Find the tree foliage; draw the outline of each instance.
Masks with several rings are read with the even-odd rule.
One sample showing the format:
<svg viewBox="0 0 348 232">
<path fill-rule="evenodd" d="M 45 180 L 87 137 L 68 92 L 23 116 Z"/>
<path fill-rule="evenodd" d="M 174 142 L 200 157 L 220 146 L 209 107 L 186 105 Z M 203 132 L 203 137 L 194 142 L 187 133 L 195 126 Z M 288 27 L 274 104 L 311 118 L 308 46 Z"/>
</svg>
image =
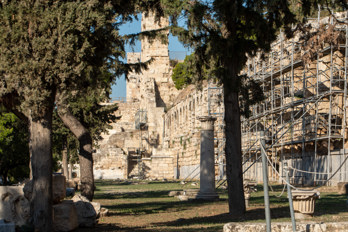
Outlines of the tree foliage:
<svg viewBox="0 0 348 232">
<path fill-rule="evenodd" d="M 14 112 L 22 114 L 28 118 L 30 130 L 33 182 L 33 192 L 31 203 L 33 222 L 38 231 L 52 231 L 52 211 L 51 194 L 52 182 L 51 178 L 52 144 L 51 138 L 54 103 L 59 101 L 59 108 L 68 111 L 70 99 L 88 94 L 87 90 L 93 86 L 102 83 L 98 78 L 110 71 L 116 75 L 126 73 L 130 70 L 129 66 L 123 65 L 122 59 L 125 55 L 124 48 L 124 38 L 118 34 L 118 27 L 126 21 L 131 19 L 130 14 L 142 10 L 159 7 L 157 1 L 123 0 L 116 1 L 108 0 L 67 1 L 45 0 L 32 0 L 12 1 L 6 0 L 0 2 L 0 99 Z M 89 150 L 84 154 L 84 158 L 92 164 L 91 150 L 88 141 L 80 148 Z M 93 191 L 93 178 L 89 183 L 89 192 Z M 83 137 L 88 139 L 88 132 L 84 132 Z M 104 83 L 110 84 L 110 79 Z"/>
<path fill-rule="evenodd" d="M 102 139 L 101 134 L 107 132 L 107 129 L 112 128 L 110 124 L 116 121 L 119 117 L 115 116 L 115 111 L 118 109 L 117 104 L 100 104 L 108 99 L 103 89 L 89 89 L 89 95 L 76 96 L 73 98 L 69 99 L 69 108 L 73 115 L 81 122 L 83 126 L 87 128 L 92 138 L 94 147 L 98 147 L 98 142 Z M 67 148 L 72 162 L 74 163 L 78 162 L 79 141 L 65 125 L 59 117 L 57 111 L 54 111 L 53 132 L 54 147 L 53 148 L 54 153 L 61 157 L 62 151 Z"/>
<path fill-rule="evenodd" d="M 188 85 L 192 83 L 193 74 L 192 67 L 192 56 L 194 55 L 188 55 L 190 56 L 186 56 L 184 62 L 180 62 L 176 64 L 173 70 L 172 79 L 177 89 L 182 89 Z"/>
<path fill-rule="evenodd" d="M 5 112 L 1 112 L 0 117 L 0 175 L 5 186 L 7 183 L 7 178 L 13 183 L 15 183 L 29 177 L 29 161 L 28 132 L 27 124 L 21 120 L 16 117 L 13 113 Z"/>
</svg>

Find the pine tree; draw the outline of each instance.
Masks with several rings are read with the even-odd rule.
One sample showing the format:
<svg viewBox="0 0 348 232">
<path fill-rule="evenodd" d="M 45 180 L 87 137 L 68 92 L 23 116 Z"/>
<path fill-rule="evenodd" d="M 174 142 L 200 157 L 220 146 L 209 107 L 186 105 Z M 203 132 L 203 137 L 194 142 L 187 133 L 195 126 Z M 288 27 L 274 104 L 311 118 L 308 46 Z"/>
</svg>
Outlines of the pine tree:
<svg viewBox="0 0 348 232">
<path fill-rule="evenodd" d="M 240 119 L 242 96 L 240 88 L 243 82 L 243 78 L 240 74 L 249 56 L 253 56 L 257 53 L 269 51 L 271 43 L 275 40 L 280 27 L 290 36 L 291 24 L 303 23 L 306 16 L 313 12 L 312 8 L 317 9 L 318 4 L 326 5 L 328 1 L 314 0 L 293 1 L 279 0 L 271 0 L 267 1 L 261 0 L 246 1 L 230 0 L 198 1 L 194 0 L 163 1 L 167 11 L 172 16 L 174 24 L 172 32 L 179 36 L 180 40 L 194 49 L 195 73 L 199 80 L 203 79 L 204 68 L 206 64 L 214 71 L 214 75 L 209 76 L 217 79 L 219 83 L 223 85 L 224 93 L 226 147 L 225 151 L 226 157 L 226 171 L 228 187 L 229 205 L 229 212 L 234 215 L 243 215 L 245 210 L 243 187 L 243 178 L 241 160 L 242 156 L 241 147 L 241 124 Z M 186 28 L 178 28 L 175 21 L 182 13 L 186 20 Z M 330 3 L 342 7 L 346 7 L 345 1 L 337 1 Z M 251 91 L 243 92 L 243 96 L 252 95 Z M 296 8 L 296 13 L 290 10 Z"/>
<path fill-rule="evenodd" d="M 18 116 L 28 121 L 30 134 L 30 145 L 33 192 L 31 201 L 31 211 L 32 221 L 37 231 L 52 231 L 52 141 L 51 137 L 52 129 L 52 117 L 56 99 L 60 109 L 64 108 L 64 114 L 69 112 L 69 98 L 92 86 L 100 75 L 110 70 L 115 74 L 126 73 L 127 69 L 122 68 L 121 58 L 125 55 L 123 38 L 119 36 L 118 29 L 119 25 L 130 19 L 129 15 L 139 10 L 157 7 L 157 1 L 124 0 L 114 1 L 103 0 L 69 1 L 43 0 L 29 0 L 15 1 L 5 0 L 0 2 L 0 98 L 2 103 Z M 88 166 L 88 170 L 84 174 L 87 180 L 86 187 L 90 187 L 86 191 L 92 198 L 93 194 L 92 152 L 90 134 L 83 131 L 82 138 L 86 138 L 83 148 L 83 155 L 82 166 Z M 78 120 L 74 120 L 72 126 L 82 124 Z"/>
</svg>

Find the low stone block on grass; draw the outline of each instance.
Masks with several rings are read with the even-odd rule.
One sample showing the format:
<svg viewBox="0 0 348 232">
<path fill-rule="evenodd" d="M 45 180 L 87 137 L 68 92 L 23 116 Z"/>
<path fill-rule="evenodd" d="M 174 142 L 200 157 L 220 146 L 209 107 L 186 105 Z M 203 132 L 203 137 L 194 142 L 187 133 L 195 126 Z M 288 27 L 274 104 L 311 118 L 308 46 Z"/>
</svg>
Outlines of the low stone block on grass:
<svg viewBox="0 0 348 232">
<path fill-rule="evenodd" d="M 58 204 L 57 204 L 53 206 L 53 210 L 54 220 L 53 219 L 54 227 L 55 231 L 60 231 L 64 232 L 67 231 L 71 231 L 75 229 L 79 226 L 76 208 L 74 202 L 70 200 L 66 200 Z"/>
<path fill-rule="evenodd" d="M 53 203 L 55 204 L 60 203 L 66 196 L 66 179 L 64 175 L 54 174 L 52 177 L 52 185 L 53 195 L 52 193 Z"/>
<path fill-rule="evenodd" d="M 87 198 L 80 195 L 75 195 L 72 199 L 76 207 L 78 219 L 79 226 L 82 227 L 93 227 L 95 226 L 97 222 L 97 218 L 99 217 L 101 208 L 100 203 L 92 202 L 90 202 Z"/>
<path fill-rule="evenodd" d="M 4 221 L 9 222 L 13 222 L 15 225 L 20 226 L 25 225 L 30 217 L 30 206 L 29 202 L 25 197 L 23 191 L 23 186 L 0 186 L 0 219 L 4 219 Z"/>
</svg>

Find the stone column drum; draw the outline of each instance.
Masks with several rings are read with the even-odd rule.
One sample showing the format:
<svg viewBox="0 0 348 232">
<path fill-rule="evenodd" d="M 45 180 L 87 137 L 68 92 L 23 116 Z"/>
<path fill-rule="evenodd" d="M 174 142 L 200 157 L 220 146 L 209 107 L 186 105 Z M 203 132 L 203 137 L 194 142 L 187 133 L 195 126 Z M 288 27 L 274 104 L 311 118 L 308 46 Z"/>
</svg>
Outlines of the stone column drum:
<svg viewBox="0 0 348 232">
<path fill-rule="evenodd" d="M 218 199 L 219 197 L 215 190 L 215 173 L 214 150 L 214 122 L 216 118 L 209 116 L 202 116 L 197 118 L 201 123 L 201 130 L 200 163 L 200 189 L 197 195 L 196 199 L 213 200 Z"/>
</svg>

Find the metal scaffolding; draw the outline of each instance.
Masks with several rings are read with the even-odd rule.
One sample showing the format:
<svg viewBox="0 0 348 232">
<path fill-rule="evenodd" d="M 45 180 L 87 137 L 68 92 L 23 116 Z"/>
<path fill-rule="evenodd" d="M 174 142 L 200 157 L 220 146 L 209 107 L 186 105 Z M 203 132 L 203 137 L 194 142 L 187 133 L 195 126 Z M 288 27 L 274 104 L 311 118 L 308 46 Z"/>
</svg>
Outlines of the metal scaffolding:
<svg viewBox="0 0 348 232">
<path fill-rule="evenodd" d="M 270 181 L 281 181 L 281 176 L 285 176 L 283 169 L 285 161 L 293 169 L 290 173 L 292 183 L 313 185 L 318 184 L 329 184 L 348 180 L 346 160 L 346 136 L 347 84 L 348 32 L 347 25 L 334 24 L 334 20 L 332 17 L 325 26 L 335 25 L 335 31 L 340 33 L 345 39 L 336 44 L 323 43 L 321 49 L 316 52 L 316 59 L 304 62 L 303 56 L 309 51 L 303 51 L 303 41 L 296 37 L 287 41 L 281 33 L 278 40 L 272 44 L 271 52 L 267 54 L 265 59 L 258 57 L 248 60 L 246 72 L 248 76 L 259 81 L 266 98 L 260 103 L 252 107 L 252 117 L 242 119 L 242 142 L 244 178 L 262 181 L 260 143 L 260 134 L 264 133 L 267 149 L 267 154 L 271 161 L 274 168 L 269 168 L 269 175 Z M 318 20 L 312 20 L 312 25 L 319 27 L 323 22 L 318 11 Z M 330 177 L 340 168 L 334 178 Z M 343 20 L 348 20 L 345 14 Z"/>
</svg>

